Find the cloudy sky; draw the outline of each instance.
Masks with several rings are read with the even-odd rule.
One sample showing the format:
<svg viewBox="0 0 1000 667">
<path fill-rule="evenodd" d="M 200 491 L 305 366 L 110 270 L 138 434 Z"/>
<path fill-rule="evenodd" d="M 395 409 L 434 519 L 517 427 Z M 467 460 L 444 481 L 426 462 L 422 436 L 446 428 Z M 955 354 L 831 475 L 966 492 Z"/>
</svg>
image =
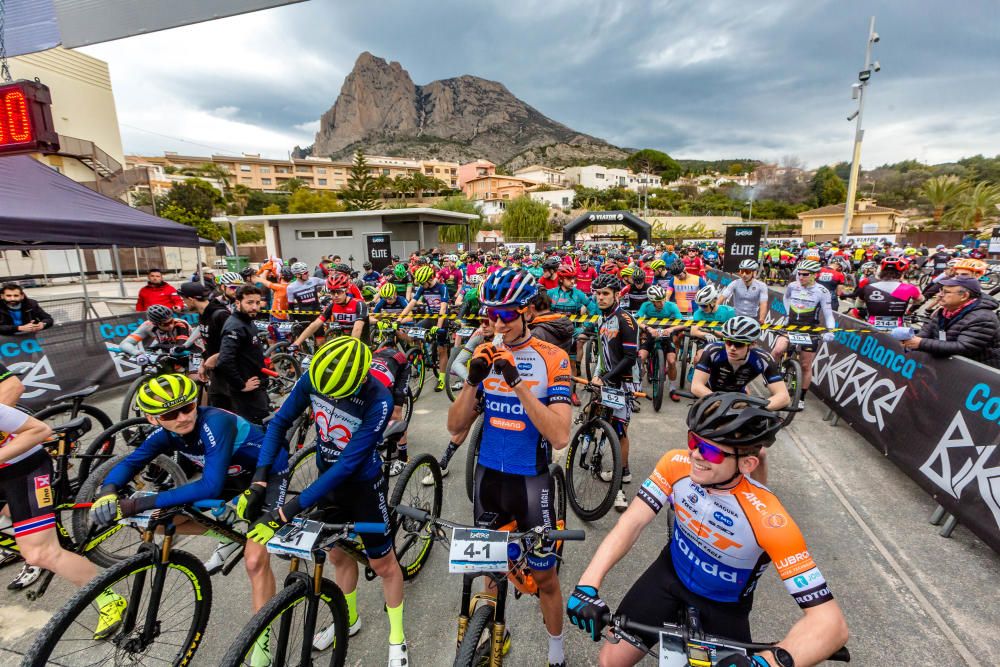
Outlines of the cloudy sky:
<svg viewBox="0 0 1000 667">
<path fill-rule="evenodd" d="M 764 0 L 754 3 L 719 0 L 676 1 L 580 0 L 473 2 L 462 0 L 354 2 L 315 0 L 81 49 L 109 63 L 126 152 L 157 154 L 167 149 L 196 154 L 252 152 L 282 158 L 295 144 L 310 145 L 321 114 L 334 103 L 344 78 L 362 50 L 402 64 L 417 84 L 468 73 L 504 83 L 514 94 L 557 121 L 622 146 L 661 149 L 676 157 L 710 159 L 744 157 L 773 160 L 796 155 L 810 167 L 849 159 L 854 126 L 845 119 L 856 107 L 849 90 L 863 64 L 869 15 L 875 14 L 881 40 L 873 50 L 883 69 L 873 77 L 866 100 L 863 163 L 868 166 L 910 158 L 937 163 L 979 153 L 1000 154 L 1000 4 L 993 0 L 885 0 L 870 2 Z"/>
</svg>

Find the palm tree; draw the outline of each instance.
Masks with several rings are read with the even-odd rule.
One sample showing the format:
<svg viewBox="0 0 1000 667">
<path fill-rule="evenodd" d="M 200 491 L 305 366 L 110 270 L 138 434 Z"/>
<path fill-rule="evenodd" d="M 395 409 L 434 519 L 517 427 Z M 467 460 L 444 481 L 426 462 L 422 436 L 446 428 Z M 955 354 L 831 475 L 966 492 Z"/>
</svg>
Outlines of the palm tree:
<svg viewBox="0 0 1000 667">
<path fill-rule="evenodd" d="M 401 198 L 406 196 L 406 195 L 414 190 L 413 180 L 409 176 L 402 174 L 398 174 L 393 180 L 392 188 Z"/>
<path fill-rule="evenodd" d="M 965 230 L 979 229 L 985 219 L 992 219 L 998 217 L 998 206 L 1000 206 L 1000 186 L 983 181 L 975 184 L 971 189 L 966 189 L 962 198 L 946 216 L 946 222 L 949 227 Z"/>
<path fill-rule="evenodd" d="M 394 182 L 387 175 L 381 174 L 374 179 L 375 186 L 383 199 L 387 199 L 389 194 L 393 191 Z"/>
<path fill-rule="evenodd" d="M 421 172 L 415 172 L 411 178 L 412 187 L 418 201 L 422 201 L 425 191 L 434 189 L 434 178 L 427 176 Z"/>
<path fill-rule="evenodd" d="M 968 184 L 961 181 L 957 176 L 952 175 L 933 177 L 924 182 L 921 191 L 922 196 L 929 202 L 933 210 L 934 227 L 940 225 L 945 209 L 956 202 L 959 198 L 968 188 Z"/>
</svg>

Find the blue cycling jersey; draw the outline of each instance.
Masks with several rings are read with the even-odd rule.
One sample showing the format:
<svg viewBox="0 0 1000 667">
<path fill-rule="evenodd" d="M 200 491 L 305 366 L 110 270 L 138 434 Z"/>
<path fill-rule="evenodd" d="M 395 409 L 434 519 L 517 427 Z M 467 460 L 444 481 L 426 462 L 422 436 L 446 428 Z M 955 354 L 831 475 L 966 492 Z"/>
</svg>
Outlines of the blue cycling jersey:
<svg viewBox="0 0 1000 667">
<path fill-rule="evenodd" d="M 390 304 L 387 299 L 381 298 L 376 302 L 372 308 L 372 313 L 386 312 L 387 313 L 399 313 L 405 308 L 408 303 L 406 299 L 400 296 L 396 296 L 394 303 Z"/>
<path fill-rule="evenodd" d="M 156 494 L 155 508 L 163 508 L 192 503 L 196 501 L 220 498 L 226 478 L 253 472 L 258 465 L 264 435 L 261 430 L 241 417 L 219 408 L 199 407 L 195 428 L 190 433 L 183 435 L 170 432 L 161 427 L 151 433 L 143 443 L 114 468 L 104 480 L 103 484 L 122 488 L 149 462 L 161 454 L 169 456 L 176 452 L 203 468 L 202 476 L 193 482 Z M 276 471 L 283 472 L 287 467 L 287 453 L 283 447 L 273 458 L 272 465 Z"/>
<path fill-rule="evenodd" d="M 552 303 L 551 310 L 558 313 L 575 314 L 580 314 L 581 308 L 585 308 L 589 312 L 591 309 L 591 299 L 579 289 L 565 290 L 560 287 L 551 289 L 547 291 Z"/>
<path fill-rule="evenodd" d="M 353 396 L 340 399 L 331 399 L 315 390 L 308 373 L 299 379 L 281 407 L 269 423 L 258 463 L 262 467 L 270 466 L 275 457 L 286 448 L 286 433 L 296 418 L 311 405 L 317 433 L 317 453 L 316 460 L 320 473 L 318 479 L 300 493 L 298 499 L 300 509 L 305 509 L 315 504 L 347 480 L 370 480 L 380 474 L 382 462 L 377 449 L 393 409 L 393 399 L 388 389 L 374 377 L 369 376 Z"/>
<path fill-rule="evenodd" d="M 692 319 L 696 321 L 706 321 L 723 322 L 727 321 L 736 315 L 735 309 L 729 306 L 721 305 L 713 313 L 705 313 L 700 307 L 695 309 Z"/>
<path fill-rule="evenodd" d="M 423 302 L 427 307 L 429 313 L 436 314 L 439 312 L 442 303 L 448 303 L 448 289 L 444 283 L 438 282 L 432 287 L 419 287 L 413 295 L 414 300 L 418 302 Z"/>
</svg>

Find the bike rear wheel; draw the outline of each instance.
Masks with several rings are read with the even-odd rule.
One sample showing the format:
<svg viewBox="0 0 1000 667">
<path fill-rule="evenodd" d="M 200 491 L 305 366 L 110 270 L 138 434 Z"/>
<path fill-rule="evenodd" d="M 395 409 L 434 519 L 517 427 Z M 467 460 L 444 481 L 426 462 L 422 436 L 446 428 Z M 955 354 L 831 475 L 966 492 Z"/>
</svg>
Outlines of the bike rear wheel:
<svg viewBox="0 0 1000 667">
<path fill-rule="evenodd" d="M 612 426 L 602 419 L 592 419 L 581 426 L 574 435 L 569 445 L 566 461 L 566 486 L 569 503 L 578 517 L 585 521 L 594 521 L 604 516 L 610 509 L 622 482 L 623 466 L 619 439 Z M 611 478 L 608 482 L 603 479 L 602 474 Z"/>
<path fill-rule="evenodd" d="M 393 489 L 389 502 L 391 510 L 400 504 L 425 510 L 435 518 L 440 517 L 443 497 L 443 484 L 439 464 L 433 456 L 426 452 L 415 457 L 400 474 Z M 433 537 L 433 525 L 431 520 L 419 521 L 398 515 L 394 515 L 392 533 L 396 554 L 405 580 L 410 580 L 416 576 L 426 562 L 434 542 Z M 428 474 L 432 476 L 434 483 L 428 486 L 422 485 L 422 481 Z"/>
<path fill-rule="evenodd" d="M 650 377 L 653 409 L 658 413 L 661 409 L 664 395 L 665 375 L 665 356 L 663 350 L 657 346 L 654 350 L 652 369 L 652 373 Z"/>
<path fill-rule="evenodd" d="M 129 386 L 126 392 L 120 411 L 119 419 L 126 420 L 140 415 L 139 411 L 135 407 L 135 397 L 142 384 L 152 376 L 144 374 L 140 374 Z"/>
<path fill-rule="evenodd" d="M 597 347 L 595 337 L 589 336 L 584 346 L 583 353 L 583 357 L 580 362 L 581 370 L 585 379 L 590 380 L 594 378 L 596 372 L 597 358 Z"/>
<path fill-rule="evenodd" d="M 331 667 L 340 667 L 344 664 L 347 652 L 349 619 L 346 601 L 340 588 L 333 582 L 324 578 L 316 611 L 315 628 L 316 632 L 333 624 L 335 635 L 329 650 L 329 660 L 321 653 L 311 648 L 313 637 L 304 637 L 305 618 L 311 603 L 307 584 L 302 578 L 296 577 L 286 582 L 286 586 L 277 592 L 243 628 L 219 664 L 225 667 L 234 667 L 254 664 L 252 660 L 255 646 L 265 631 L 270 630 L 269 638 L 261 643 L 269 648 L 271 664 L 280 664 L 289 667 L 327 664 Z M 302 660 L 303 649 L 307 647 L 308 662 Z"/>
<path fill-rule="evenodd" d="M 787 387 L 790 398 L 790 403 L 789 407 L 796 409 L 802 396 L 802 371 L 801 366 L 797 360 L 793 359 L 785 359 L 781 365 L 781 375 Z M 795 416 L 796 412 L 786 410 L 781 412 L 784 425 L 786 428 L 792 422 Z"/>
<path fill-rule="evenodd" d="M 465 476 L 465 480 L 467 493 L 470 503 L 474 501 L 475 470 L 478 464 L 479 453 L 482 440 L 484 415 L 477 418 L 472 427 L 466 445 L 468 449 L 466 457 Z"/>
<path fill-rule="evenodd" d="M 148 642 L 142 638 L 149 610 L 152 584 L 160 554 L 157 550 L 139 553 L 101 573 L 74 595 L 49 621 L 36 638 L 23 663 L 27 665 L 80 665 L 113 664 L 144 665 L 187 664 L 200 646 L 209 617 L 212 600 L 211 580 L 198 558 L 184 551 L 171 550 L 159 606 L 155 611 L 156 629 L 152 640 Z M 121 626 L 105 639 L 95 641 L 94 634 L 100 619 L 98 597 L 109 590 L 129 603 L 122 616 L 135 614 L 132 627 Z"/>
<path fill-rule="evenodd" d="M 149 423 L 144 416 L 127 419 L 114 424 L 95 437 L 79 457 L 78 464 L 79 469 L 78 478 L 86 481 L 90 476 L 90 472 L 114 456 L 125 454 L 142 444 L 148 436 L 158 427 Z"/>
<path fill-rule="evenodd" d="M 407 350 L 406 354 L 410 369 L 409 388 L 414 401 L 418 399 L 424 384 L 426 369 L 425 365 L 426 361 L 421 347 L 413 347 Z"/>
<path fill-rule="evenodd" d="M 319 474 L 316 462 L 317 448 L 315 443 L 301 449 L 293 455 L 289 462 L 289 476 L 286 494 L 290 497 L 296 497 L 317 479 Z"/>
<path fill-rule="evenodd" d="M 456 391 L 452 385 L 458 383 L 463 382 L 462 378 L 452 372 L 452 368 L 455 361 L 463 349 L 462 345 L 457 345 L 452 348 L 447 364 L 447 368 L 445 390 L 450 401 L 454 402 L 458 394 L 461 390 L 460 386 Z"/>
<path fill-rule="evenodd" d="M 269 357 L 271 370 L 278 372 L 278 377 L 271 377 L 268 386 L 268 394 L 272 401 L 276 402 L 281 398 L 289 393 L 301 375 L 301 368 L 299 362 L 293 355 L 285 353 L 278 353 Z"/>
<path fill-rule="evenodd" d="M 494 606 L 482 602 L 476 609 L 469 621 L 465 634 L 457 652 L 454 667 L 485 667 L 490 663 L 492 631 L 495 613 Z"/>
</svg>

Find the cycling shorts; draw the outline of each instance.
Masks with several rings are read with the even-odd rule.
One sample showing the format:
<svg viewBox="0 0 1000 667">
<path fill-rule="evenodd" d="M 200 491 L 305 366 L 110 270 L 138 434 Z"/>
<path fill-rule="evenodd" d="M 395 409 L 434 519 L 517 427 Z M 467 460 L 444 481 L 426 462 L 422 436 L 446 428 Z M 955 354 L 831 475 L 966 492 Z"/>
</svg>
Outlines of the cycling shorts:
<svg viewBox="0 0 1000 667">
<path fill-rule="evenodd" d="M 476 465 L 474 491 L 474 518 L 478 526 L 485 513 L 494 513 L 498 516 L 489 528 L 495 529 L 514 521 L 520 531 L 540 526 L 556 527 L 556 517 L 552 481 L 548 470 L 532 477 L 502 472 Z M 546 540 L 537 552 L 527 556 L 528 565 L 535 571 L 550 570 L 556 563 L 556 557 L 552 552 L 555 543 Z"/>
<path fill-rule="evenodd" d="M 435 335 L 436 342 L 438 346 L 447 346 L 449 343 L 449 338 L 447 324 L 446 326 L 439 328 Z M 420 321 L 418 325 L 420 328 L 428 330 L 437 325 L 437 318 L 428 318 Z"/>
<path fill-rule="evenodd" d="M 804 334 L 809 335 L 811 343 L 807 345 L 803 344 L 793 345 L 789 340 L 789 349 L 796 347 L 803 352 L 814 352 L 818 350 L 819 346 L 820 336 L 817 334 Z M 778 336 L 788 339 L 787 333 L 779 333 Z"/>
<path fill-rule="evenodd" d="M 676 575 L 672 562 L 668 545 L 636 581 L 625 595 L 616 612 L 637 623 L 660 627 L 664 622 L 678 623 L 689 605 L 699 609 L 705 634 L 721 636 L 744 642 L 751 642 L 749 616 L 753 601 L 738 603 L 722 603 L 696 594 L 687 589 Z M 653 636 L 637 635 L 648 648 L 657 643 L 660 638 Z"/>
<path fill-rule="evenodd" d="M 388 507 L 388 481 L 381 472 L 371 480 L 350 480 L 343 483 L 319 502 L 319 506 L 323 508 L 321 520 L 330 523 L 362 522 L 385 523 L 384 531 L 374 533 L 364 532 L 358 533 L 366 555 L 370 560 L 385 557 L 393 548 L 393 542 L 391 538 L 391 522 Z"/>
<path fill-rule="evenodd" d="M 646 350 L 648 353 L 653 354 L 656 342 L 657 339 L 645 333 L 641 334 L 640 349 Z M 665 355 L 675 352 L 675 349 L 669 336 L 663 336 L 659 338 L 661 347 L 663 350 Z"/>
<path fill-rule="evenodd" d="M 45 531 L 56 527 L 54 508 L 55 504 L 54 491 L 52 487 L 53 475 L 52 458 L 43 450 L 2 469 L 2 480 L 0 480 L 0 506 L 6 503 L 9 507 L 15 538 Z"/>
</svg>

